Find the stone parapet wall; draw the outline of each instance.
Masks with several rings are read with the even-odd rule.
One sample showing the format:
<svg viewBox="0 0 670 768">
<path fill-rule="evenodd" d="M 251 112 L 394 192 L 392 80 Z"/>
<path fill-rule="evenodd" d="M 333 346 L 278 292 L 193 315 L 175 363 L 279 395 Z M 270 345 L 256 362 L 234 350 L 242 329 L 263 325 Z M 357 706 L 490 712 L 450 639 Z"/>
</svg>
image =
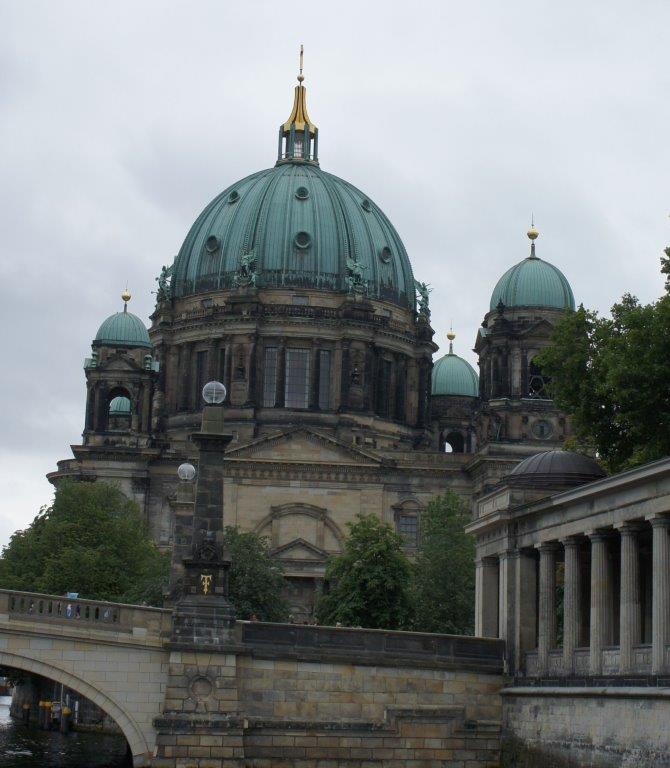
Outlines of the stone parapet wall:
<svg viewBox="0 0 670 768">
<path fill-rule="evenodd" d="M 501 768 L 577 768 L 584 765 L 602 768 L 670 768 L 670 688 L 650 687 L 563 687 L 507 688 L 503 696 L 502 744 Z"/>
<path fill-rule="evenodd" d="M 271 768 L 367 768 L 371 766 L 427 768 L 440 764 L 458 768 L 495 768 L 499 761 L 502 671 L 502 643 L 495 640 L 395 632 L 239 622 L 234 631 L 234 642 L 226 654 L 173 646 L 170 656 L 170 675 L 163 714 L 156 720 L 158 755 L 152 764 L 157 768 Z"/>
</svg>

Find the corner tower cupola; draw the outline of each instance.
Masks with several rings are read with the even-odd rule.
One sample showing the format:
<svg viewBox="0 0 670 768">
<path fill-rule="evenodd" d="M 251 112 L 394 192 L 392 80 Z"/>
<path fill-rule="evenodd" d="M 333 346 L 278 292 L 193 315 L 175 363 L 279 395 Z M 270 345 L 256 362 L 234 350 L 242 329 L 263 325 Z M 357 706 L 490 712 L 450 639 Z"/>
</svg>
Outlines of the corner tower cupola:
<svg viewBox="0 0 670 768">
<path fill-rule="evenodd" d="M 279 128 L 278 164 L 285 162 L 308 162 L 318 165 L 318 129 L 311 121 L 307 112 L 306 101 L 306 89 L 303 83 L 303 47 L 301 45 L 299 74 L 297 78 L 298 84 L 295 88 L 293 108 L 288 118 Z"/>
</svg>

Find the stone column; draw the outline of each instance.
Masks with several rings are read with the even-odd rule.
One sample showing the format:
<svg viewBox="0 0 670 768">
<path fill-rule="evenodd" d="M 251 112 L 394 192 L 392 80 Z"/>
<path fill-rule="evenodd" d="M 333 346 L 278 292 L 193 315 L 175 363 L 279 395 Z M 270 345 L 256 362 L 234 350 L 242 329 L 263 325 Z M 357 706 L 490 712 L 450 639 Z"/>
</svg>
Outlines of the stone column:
<svg viewBox="0 0 670 768">
<path fill-rule="evenodd" d="M 569 538 L 563 541 L 565 560 L 563 639 L 563 673 L 569 675 L 574 672 L 574 651 L 580 644 L 581 612 L 581 577 L 580 544 L 579 539 Z"/>
<path fill-rule="evenodd" d="M 633 671 L 634 662 L 633 647 L 641 642 L 641 604 L 638 540 L 637 535 L 640 526 L 631 523 L 620 526 L 621 543 L 620 558 L 620 619 L 619 632 L 620 654 L 620 674 L 627 674 Z"/>
<path fill-rule="evenodd" d="M 557 547 L 555 543 L 551 542 L 539 545 L 540 560 L 539 565 L 539 615 L 538 638 L 538 670 L 541 675 L 548 671 L 548 662 L 549 650 L 554 647 L 556 640 L 556 553 Z"/>
<path fill-rule="evenodd" d="M 608 579 L 608 568 L 607 535 L 603 533 L 593 533 L 589 535 L 591 542 L 591 577 L 590 622 L 590 661 L 589 666 L 591 675 L 599 675 L 602 670 L 602 649 L 609 643 L 608 625 L 609 592 L 611 588 Z"/>
<path fill-rule="evenodd" d="M 497 557 L 483 557 L 476 562 L 476 598 L 475 635 L 481 637 L 498 637 L 499 579 L 499 563 Z"/>
<path fill-rule="evenodd" d="M 653 532 L 652 597 L 652 674 L 662 674 L 665 670 L 665 647 L 669 640 L 670 612 L 670 539 L 669 535 L 670 517 L 655 517 L 650 520 Z"/>
<path fill-rule="evenodd" d="M 514 670 L 516 663 L 514 650 L 515 624 L 516 613 L 514 604 L 515 600 L 516 573 L 519 557 L 519 550 L 508 550 L 500 553 L 499 564 L 499 605 L 498 609 L 499 621 L 499 637 L 506 641 L 506 667 L 508 671 Z"/>
<path fill-rule="evenodd" d="M 536 649 L 537 605 L 537 559 L 533 552 L 520 551 L 515 574 L 514 607 L 515 618 L 514 623 L 515 636 L 513 646 L 514 670 L 518 673 L 524 671 L 524 653 Z"/>
</svg>

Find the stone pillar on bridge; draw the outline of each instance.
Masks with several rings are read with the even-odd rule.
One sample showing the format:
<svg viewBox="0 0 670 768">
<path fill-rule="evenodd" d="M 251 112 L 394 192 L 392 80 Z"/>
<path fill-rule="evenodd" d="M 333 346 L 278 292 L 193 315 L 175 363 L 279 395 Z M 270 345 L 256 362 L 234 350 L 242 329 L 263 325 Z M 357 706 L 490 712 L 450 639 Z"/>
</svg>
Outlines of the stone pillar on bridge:
<svg viewBox="0 0 670 768">
<path fill-rule="evenodd" d="M 177 643 L 220 644 L 229 639 L 234 620 L 234 613 L 228 597 L 228 573 L 229 563 L 224 554 L 223 466 L 225 450 L 233 436 L 225 433 L 223 404 L 205 404 L 203 411 L 201 431 L 192 435 L 192 439 L 199 448 L 199 456 L 192 524 L 192 541 L 189 555 L 183 558 L 181 594 L 177 600 L 173 626 L 173 641 Z"/>
</svg>

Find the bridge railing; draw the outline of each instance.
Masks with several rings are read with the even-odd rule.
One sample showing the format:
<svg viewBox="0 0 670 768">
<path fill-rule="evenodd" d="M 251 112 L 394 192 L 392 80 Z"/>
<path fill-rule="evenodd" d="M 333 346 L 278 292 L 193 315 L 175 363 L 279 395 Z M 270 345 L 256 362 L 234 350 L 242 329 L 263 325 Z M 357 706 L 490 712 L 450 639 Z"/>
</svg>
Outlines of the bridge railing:
<svg viewBox="0 0 670 768">
<path fill-rule="evenodd" d="M 42 594 L 7 590 L 0 590 L 0 615 L 5 614 L 9 619 L 32 620 L 40 623 L 77 626 L 117 632 L 125 632 L 142 637 L 150 636 L 163 637 L 169 636 L 171 627 L 171 612 L 157 608 Z"/>
</svg>

